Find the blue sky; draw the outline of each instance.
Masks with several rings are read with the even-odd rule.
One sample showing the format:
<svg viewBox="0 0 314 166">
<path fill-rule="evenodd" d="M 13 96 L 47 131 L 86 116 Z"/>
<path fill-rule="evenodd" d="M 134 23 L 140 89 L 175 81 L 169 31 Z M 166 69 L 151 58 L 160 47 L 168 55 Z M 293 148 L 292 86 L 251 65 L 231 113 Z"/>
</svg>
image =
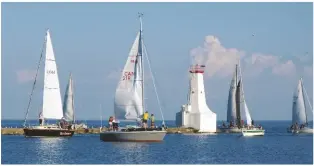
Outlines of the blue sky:
<svg viewBox="0 0 314 166">
<path fill-rule="evenodd" d="M 102 115 L 107 117 L 113 113 L 113 99 L 119 76 L 119 72 L 124 66 L 131 45 L 139 28 L 137 12 L 144 12 L 144 38 L 148 51 L 164 113 L 165 119 L 174 119 L 182 104 L 187 103 L 188 79 L 188 67 L 193 62 L 200 62 L 207 65 L 205 76 L 205 85 L 208 107 L 217 114 L 218 119 L 226 119 L 226 114 L 228 91 L 231 77 L 237 57 L 241 57 L 241 61 L 243 68 L 244 90 L 248 106 L 254 120 L 291 120 L 292 95 L 296 87 L 298 78 L 302 76 L 308 93 L 312 102 L 313 88 L 313 8 L 312 3 L 2 3 L 2 78 L 2 119 L 23 119 L 32 85 L 32 77 L 36 69 L 43 43 L 46 28 L 50 28 L 53 46 L 57 62 L 62 98 L 64 93 L 70 70 L 73 74 L 75 90 L 75 99 L 76 115 L 78 119 L 99 119 L 100 113 L 100 104 L 102 104 Z M 151 80 L 147 80 L 146 92 L 147 98 L 148 110 L 160 117 Z M 40 84 L 36 90 L 29 118 L 37 118 L 42 98 Z"/>
</svg>

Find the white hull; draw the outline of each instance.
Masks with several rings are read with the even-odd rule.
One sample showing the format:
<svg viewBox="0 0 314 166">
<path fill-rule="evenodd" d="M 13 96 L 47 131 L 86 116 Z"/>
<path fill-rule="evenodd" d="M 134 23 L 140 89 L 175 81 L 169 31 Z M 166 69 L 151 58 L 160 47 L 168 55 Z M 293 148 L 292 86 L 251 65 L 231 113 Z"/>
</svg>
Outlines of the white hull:
<svg viewBox="0 0 314 166">
<path fill-rule="evenodd" d="M 265 130 L 258 129 L 254 128 L 255 129 L 242 129 L 242 135 L 245 136 L 264 136 L 265 132 Z"/>
<path fill-rule="evenodd" d="M 313 129 L 307 127 L 300 129 L 295 129 L 297 130 L 288 128 L 287 131 L 289 133 L 296 133 L 294 134 L 298 133 L 313 134 Z"/>
<path fill-rule="evenodd" d="M 164 138 L 166 134 L 166 131 L 106 131 L 108 132 L 104 132 L 100 133 L 100 140 L 107 142 L 159 142 L 163 141 Z"/>
</svg>

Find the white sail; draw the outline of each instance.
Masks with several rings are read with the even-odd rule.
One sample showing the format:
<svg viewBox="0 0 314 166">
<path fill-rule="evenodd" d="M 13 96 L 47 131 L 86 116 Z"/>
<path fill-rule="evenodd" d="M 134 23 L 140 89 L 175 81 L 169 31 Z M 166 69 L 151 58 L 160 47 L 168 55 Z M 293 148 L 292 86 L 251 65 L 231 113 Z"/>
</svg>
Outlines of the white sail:
<svg viewBox="0 0 314 166">
<path fill-rule="evenodd" d="M 72 74 L 70 74 L 70 76 L 68 84 L 65 92 L 63 108 L 63 117 L 64 117 L 66 121 L 71 122 L 75 121 L 74 120 L 74 106 L 73 89 L 73 85 Z"/>
<path fill-rule="evenodd" d="M 240 74 L 241 86 L 242 96 L 244 108 L 246 123 L 249 127 L 250 126 L 252 125 L 252 120 L 250 115 L 249 110 L 246 103 L 245 99 L 243 86 L 242 73 L 240 65 L 240 60 L 239 63 L 239 70 Z"/>
<path fill-rule="evenodd" d="M 244 106 L 246 121 L 247 125 L 250 125 L 248 126 L 252 125 L 252 120 L 250 115 L 249 110 L 247 106 L 245 99 L 244 101 Z"/>
<path fill-rule="evenodd" d="M 304 93 L 310 107 L 310 109 L 313 113 L 313 108 L 309 98 L 307 94 L 307 92 L 303 84 L 303 79 L 302 81 L 302 85 Z"/>
<path fill-rule="evenodd" d="M 136 120 L 139 116 L 143 114 L 143 104 L 142 95 L 143 91 L 142 86 L 142 80 L 141 76 L 142 72 L 142 63 L 141 65 L 142 57 L 142 50 L 141 33 L 139 32 L 134 42 L 130 52 L 126 63 L 122 72 L 122 75 L 119 82 L 116 90 L 115 97 L 114 107 L 115 117 L 119 119 Z"/>
<path fill-rule="evenodd" d="M 302 80 L 300 79 L 298 83 L 297 89 L 294 94 L 293 98 L 292 115 L 292 124 L 298 123 L 299 125 L 304 124 L 307 122 L 306 118 L 305 101 L 304 103 L 303 93 L 302 84 Z"/>
<path fill-rule="evenodd" d="M 227 113 L 227 122 L 235 122 L 236 120 L 236 101 L 235 94 L 236 96 L 237 76 L 237 67 L 236 65 L 236 69 L 234 73 L 233 77 L 231 81 L 229 92 L 228 100 Z"/>
<path fill-rule="evenodd" d="M 43 98 L 43 117 L 46 119 L 61 119 L 63 115 L 62 106 L 61 95 L 60 93 L 59 82 L 56 63 L 54 54 L 50 35 L 49 30 L 47 30 L 46 39 L 45 63 L 44 83 Z"/>
</svg>

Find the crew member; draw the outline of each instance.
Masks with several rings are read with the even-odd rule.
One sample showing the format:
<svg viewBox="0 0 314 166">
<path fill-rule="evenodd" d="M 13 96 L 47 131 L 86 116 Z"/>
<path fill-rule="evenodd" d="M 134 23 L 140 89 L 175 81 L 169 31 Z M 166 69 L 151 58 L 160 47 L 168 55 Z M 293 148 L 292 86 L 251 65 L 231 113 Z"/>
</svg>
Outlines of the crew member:
<svg viewBox="0 0 314 166">
<path fill-rule="evenodd" d="M 149 116 L 148 111 L 146 111 L 143 115 L 143 122 L 144 128 L 147 128 L 147 123 Z"/>
<path fill-rule="evenodd" d="M 154 114 L 151 114 L 150 121 L 151 119 L 151 128 L 155 128 L 155 123 L 154 125 L 155 119 Z"/>
</svg>

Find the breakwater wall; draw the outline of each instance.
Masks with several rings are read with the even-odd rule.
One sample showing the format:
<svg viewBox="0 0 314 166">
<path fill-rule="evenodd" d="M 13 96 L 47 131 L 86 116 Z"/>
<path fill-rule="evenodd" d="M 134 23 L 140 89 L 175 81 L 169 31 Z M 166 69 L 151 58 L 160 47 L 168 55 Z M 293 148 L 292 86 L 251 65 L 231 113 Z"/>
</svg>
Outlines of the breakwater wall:
<svg viewBox="0 0 314 166">
<path fill-rule="evenodd" d="M 24 135 L 23 128 L 2 128 L 1 130 L 1 134 L 4 135 Z M 102 131 L 106 131 L 108 129 L 103 127 L 101 131 L 100 128 L 89 128 L 87 129 L 77 129 L 75 130 L 75 134 L 98 134 Z M 192 133 L 196 133 L 197 131 L 192 129 L 186 128 L 166 128 L 167 134 L 171 134 Z M 218 128 L 216 133 L 220 133 L 221 132 Z"/>
</svg>

